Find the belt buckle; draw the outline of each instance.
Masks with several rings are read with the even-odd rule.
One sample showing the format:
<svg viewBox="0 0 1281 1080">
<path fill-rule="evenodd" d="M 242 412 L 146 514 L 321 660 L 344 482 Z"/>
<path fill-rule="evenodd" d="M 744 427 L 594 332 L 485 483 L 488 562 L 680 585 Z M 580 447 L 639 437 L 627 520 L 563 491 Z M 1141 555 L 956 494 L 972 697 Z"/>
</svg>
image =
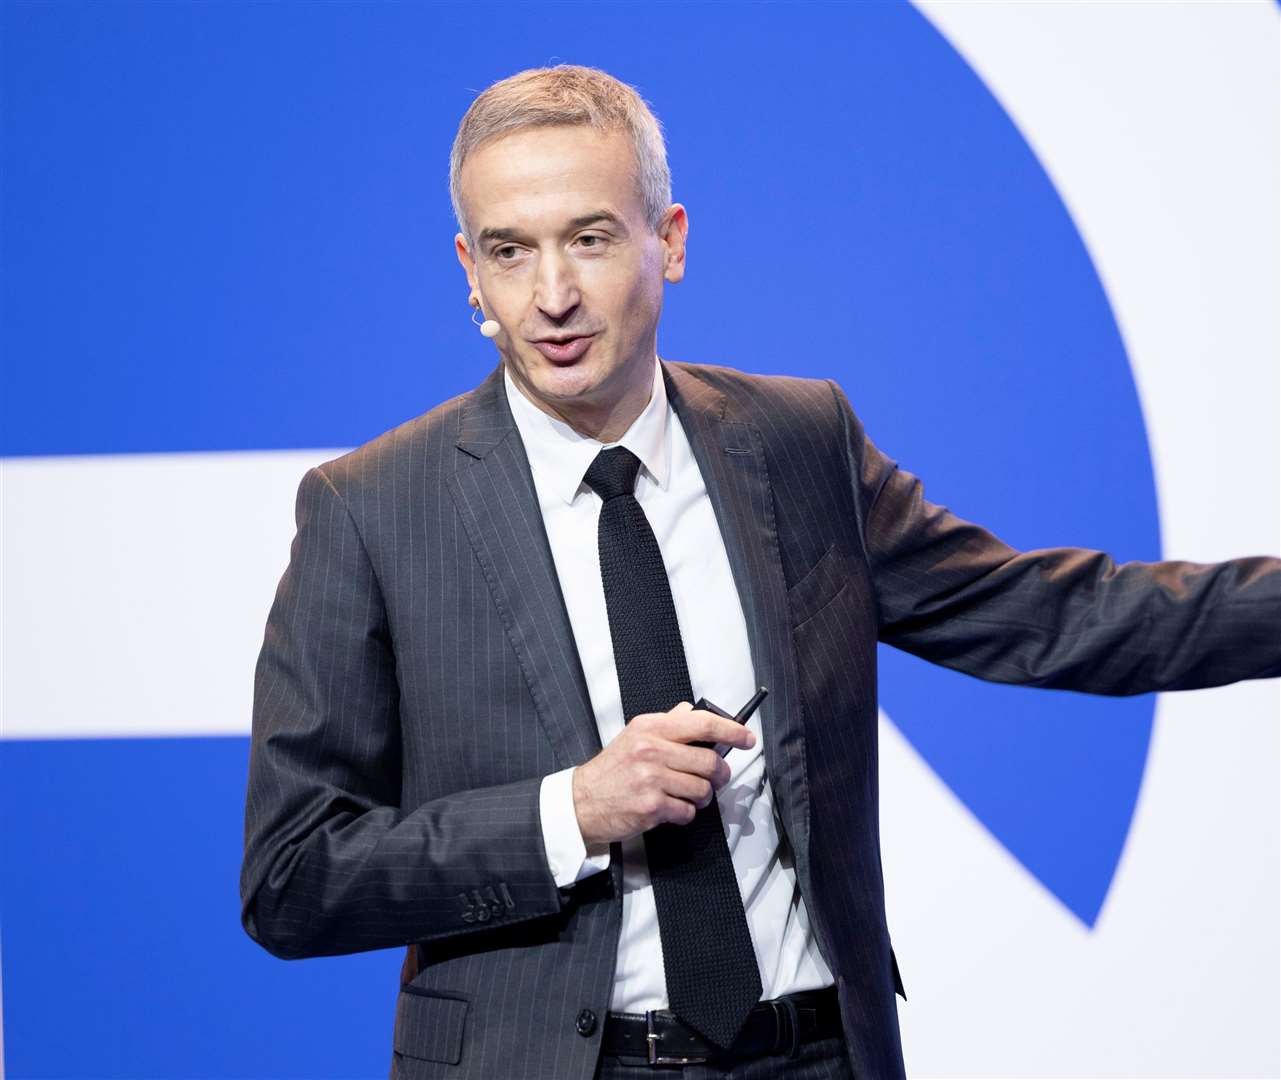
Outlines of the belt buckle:
<svg viewBox="0 0 1281 1080">
<path fill-rule="evenodd" d="M 646 1028 L 647 1058 L 649 1066 L 666 1065 L 680 1065 L 702 1063 L 708 1062 L 708 1057 L 690 1056 L 666 1056 L 658 1053 L 658 1045 L 661 1035 L 654 1030 L 653 1014 L 655 1010 L 646 1010 Z"/>
<path fill-rule="evenodd" d="M 794 1059 L 799 1052 L 801 1040 L 798 1010 L 794 1001 L 789 996 L 769 1001 L 775 1015 L 776 1029 L 776 1037 L 773 1053 L 783 1052 L 789 1060 Z M 784 1047 L 784 1032 L 786 1032 L 786 1047 Z"/>
</svg>

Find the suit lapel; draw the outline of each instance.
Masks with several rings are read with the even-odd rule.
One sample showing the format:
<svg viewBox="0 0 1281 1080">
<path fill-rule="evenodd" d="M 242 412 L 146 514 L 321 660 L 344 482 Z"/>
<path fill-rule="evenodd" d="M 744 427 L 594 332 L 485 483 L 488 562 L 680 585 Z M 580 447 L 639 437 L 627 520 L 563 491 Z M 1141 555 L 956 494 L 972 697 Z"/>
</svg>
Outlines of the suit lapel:
<svg viewBox="0 0 1281 1080">
<path fill-rule="evenodd" d="M 471 544 L 484 573 L 496 607 L 524 673 L 542 725 L 563 768 L 582 763 L 602 748 L 524 447 L 507 403 L 501 365 L 466 400 L 461 411 L 457 448 L 465 455 L 448 483 Z"/>
<path fill-rule="evenodd" d="M 669 399 L 683 427 L 703 477 L 718 522 L 746 620 L 751 654 L 757 681 L 771 692 L 761 710 L 767 767 L 776 804 L 802 874 L 807 868 L 808 836 L 808 803 L 797 669 L 768 472 L 762 437 L 754 425 L 736 417 L 726 396 L 674 364 L 661 362 Z"/>
</svg>

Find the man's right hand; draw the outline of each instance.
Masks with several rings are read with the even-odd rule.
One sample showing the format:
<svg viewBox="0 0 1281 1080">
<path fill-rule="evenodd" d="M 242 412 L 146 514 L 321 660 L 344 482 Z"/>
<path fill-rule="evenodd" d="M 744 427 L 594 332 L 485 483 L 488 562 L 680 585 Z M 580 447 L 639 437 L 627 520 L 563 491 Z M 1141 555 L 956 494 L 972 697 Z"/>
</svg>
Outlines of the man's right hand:
<svg viewBox="0 0 1281 1080">
<path fill-rule="evenodd" d="M 590 847 L 628 839 L 663 823 L 688 824 L 730 778 L 730 765 L 712 748 L 687 745 L 693 742 L 723 743 L 746 749 L 755 745 L 756 735 L 745 726 L 705 710 L 695 710 L 689 702 L 681 702 L 669 712 L 637 715 L 600 753 L 573 771 L 572 788 L 576 816 L 585 844 Z"/>
</svg>

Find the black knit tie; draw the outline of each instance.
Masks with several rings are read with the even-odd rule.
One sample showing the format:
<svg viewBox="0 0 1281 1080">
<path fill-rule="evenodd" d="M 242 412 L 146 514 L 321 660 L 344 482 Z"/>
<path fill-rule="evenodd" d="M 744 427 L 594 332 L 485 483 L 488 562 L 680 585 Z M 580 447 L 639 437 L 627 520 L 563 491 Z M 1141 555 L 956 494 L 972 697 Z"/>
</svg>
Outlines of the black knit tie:
<svg viewBox="0 0 1281 1080">
<path fill-rule="evenodd" d="M 723 1049 L 729 1047 L 762 992 L 756 957 L 716 798 L 687 825 L 661 824 L 643 835 L 657 911 L 670 1007 L 683 1021 Z M 668 711 L 681 701 L 693 701 L 690 678 L 671 592 L 658 543 L 633 490 L 641 461 L 622 446 L 600 451 L 584 480 L 603 499 L 598 530 L 600 564 L 625 723 L 639 714 Z"/>
</svg>

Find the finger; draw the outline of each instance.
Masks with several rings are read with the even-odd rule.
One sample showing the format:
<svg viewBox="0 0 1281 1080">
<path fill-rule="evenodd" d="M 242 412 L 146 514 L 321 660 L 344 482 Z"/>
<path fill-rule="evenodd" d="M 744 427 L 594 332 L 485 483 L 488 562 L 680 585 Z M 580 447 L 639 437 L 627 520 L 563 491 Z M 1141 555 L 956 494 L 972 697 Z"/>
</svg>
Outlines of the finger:
<svg viewBox="0 0 1281 1080">
<path fill-rule="evenodd" d="M 693 803 L 679 798 L 667 797 L 661 811 L 660 817 L 661 821 L 682 825 L 686 825 L 692 822 L 697 815 L 698 807 Z"/>
<path fill-rule="evenodd" d="M 749 748 L 755 745 L 756 735 L 745 725 L 706 711 L 696 710 L 684 722 L 687 730 L 692 732 L 691 737 L 680 741 L 703 741 L 717 743 L 724 743 L 741 748 Z"/>
<path fill-rule="evenodd" d="M 689 746 L 685 744 L 669 741 L 664 746 L 663 762 L 671 769 L 707 779 L 719 787 L 729 780 L 731 772 L 729 765 L 719 753 L 709 748 Z"/>
<path fill-rule="evenodd" d="M 663 789 L 668 795 L 685 800 L 700 808 L 709 804 L 714 794 L 714 789 L 708 780 L 685 773 L 668 770 L 662 781 Z"/>
<path fill-rule="evenodd" d="M 696 742 L 726 743 L 733 747 L 750 748 L 755 745 L 756 735 L 745 726 L 705 710 L 688 710 L 678 713 L 674 710 L 655 718 L 654 727 L 662 737 L 681 743 Z"/>
<path fill-rule="evenodd" d="M 624 727 L 624 734 L 629 730 L 643 731 L 652 729 L 660 733 L 667 732 L 670 721 L 677 716 L 682 716 L 694 710 L 692 704 L 687 701 L 681 701 L 670 710 L 665 712 L 641 713 L 633 717 Z M 671 734 L 664 734 L 665 738 L 670 738 Z"/>
</svg>

